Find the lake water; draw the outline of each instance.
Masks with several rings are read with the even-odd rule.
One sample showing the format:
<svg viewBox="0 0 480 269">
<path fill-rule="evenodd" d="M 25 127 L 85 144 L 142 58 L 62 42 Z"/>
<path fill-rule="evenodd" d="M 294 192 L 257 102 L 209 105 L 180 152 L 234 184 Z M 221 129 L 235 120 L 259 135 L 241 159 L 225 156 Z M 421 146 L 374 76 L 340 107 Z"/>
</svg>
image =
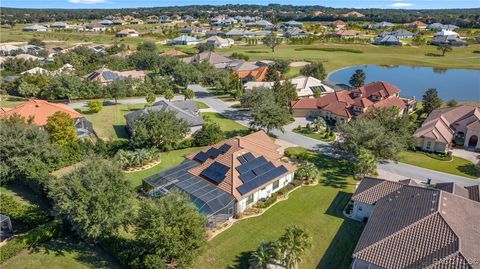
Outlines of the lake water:
<svg viewBox="0 0 480 269">
<path fill-rule="evenodd" d="M 436 88 L 441 98 L 445 101 L 452 99 L 459 101 L 480 101 L 480 70 L 454 69 L 445 69 L 426 67 L 398 66 L 393 66 L 363 65 L 361 66 L 354 66 L 338 70 L 330 73 L 327 79 L 330 83 L 337 84 L 349 84 L 348 81 L 356 69 L 362 69 L 366 75 L 366 83 L 378 81 L 385 81 L 397 86 L 401 90 L 400 95 L 409 97 L 414 96 L 420 101 L 425 91 L 430 88 Z"/>
</svg>

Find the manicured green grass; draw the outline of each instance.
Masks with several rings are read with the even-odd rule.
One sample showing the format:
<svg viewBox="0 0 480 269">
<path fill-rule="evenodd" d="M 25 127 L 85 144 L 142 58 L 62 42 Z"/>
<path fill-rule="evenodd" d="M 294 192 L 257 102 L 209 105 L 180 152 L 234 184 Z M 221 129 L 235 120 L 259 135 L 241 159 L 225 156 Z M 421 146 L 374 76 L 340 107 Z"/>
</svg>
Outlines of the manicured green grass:
<svg viewBox="0 0 480 269">
<path fill-rule="evenodd" d="M 325 131 L 323 130 L 318 133 L 316 133 L 306 130 L 306 128 L 302 128 L 301 130 L 295 129 L 292 131 L 294 132 L 311 138 L 325 142 L 330 142 L 335 141 L 336 138 L 335 133 L 333 136 L 326 138 L 325 137 Z"/>
<path fill-rule="evenodd" d="M 198 108 L 201 109 L 206 109 L 210 108 L 208 105 L 200 101 L 195 101 L 195 104 L 196 102 Z"/>
<path fill-rule="evenodd" d="M 214 122 L 218 123 L 221 129 L 225 132 L 227 137 L 231 137 L 239 135 L 241 136 L 249 133 L 249 128 L 234 121 L 218 113 L 212 112 L 203 112 L 205 113 L 201 113 L 202 117 L 208 122 Z"/>
<path fill-rule="evenodd" d="M 132 185 L 136 189 L 142 185 L 142 180 L 149 176 L 156 174 L 162 171 L 175 166 L 179 164 L 183 161 L 185 156 L 189 154 L 200 150 L 200 147 L 195 147 L 179 150 L 170 151 L 170 152 L 161 153 L 160 157 L 161 163 L 151 168 L 137 172 L 125 173 L 127 179 Z"/>
<path fill-rule="evenodd" d="M 106 140 L 110 140 L 118 138 L 129 138 L 125 128 L 126 121 L 125 120 L 124 115 L 130 112 L 140 109 L 144 108 L 145 104 L 135 104 L 123 105 L 118 105 L 104 106 L 100 112 L 96 113 L 89 113 L 87 108 L 83 108 L 81 109 L 87 119 L 92 122 L 94 130 L 100 138 Z"/>
<path fill-rule="evenodd" d="M 303 187 L 291 193 L 288 200 L 278 203 L 267 211 L 262 216 L 241 221 L 208 242 L 204 254 L 197 260 L 195 268 L 205 269 L 216 268 L 248 268 L 249 253 L 254 250 L 264 241 L 269 241 L 278 239 L 287 227 L 294 224 L 306 228 L 312 238 L 312 246 L 306 252 L 297 268 L 349 268 L 351 261 L 351 255 L 363 228 L 363 223 L 345 219 L 341 213 L 354 190 L 355 182 L 352 178 L 348 163 L 311 152 L 298 147 L 296 151 L 304 153 L 309 161 L 314 162 L 319 168 L 322 173 L 322 181 L 314 187 Z"/>
<path fill-rule="evenodd" d="M 2 95 L 0 98 L 1 98 L 0 105 L 0 107 L 3 107 L 12 108 L 22 103 L 26 100 L 25 98 L 13 96 L 7 95 Z"/>
<path fill-rule="evenodd" d="M 44 210 L 48 210 L 49 206 L 49 203 L 45 197 L 42 197 L 33 192 L 27 187 L 21 184 L 13 182 L 7 185 L 3 184 L 0 188 L 0 192 L 10 196 L 20 203 L 33 205 L 37 205 Z"/>
<path fill-rule="evenodd" d="M 475 50 L 480 50 L 480 45 L 472 45 L 465 48 L 454 48 L 452 52 L 448 53 L 443 57 L 437 57 L 425 56 L 426 53 L 438 53 L 436 47 L 427 45 L 421 46 L 416 46 L 390 47 L 369 45 L 353 44 L 330 44 L 317 43 L 310 45 L 281 45 L 276 48 L 274 54 L 266 46 L 237 46 L 219 51 L 225 55 L 229 55 L 233 52 L 236 52 L 248 55 L 252 60 L 267 59 L 282 59 L 297 60 L 322 61 L 327 71 L 328 72 L 352 65 L 376 64 L 381 65 L 398 65 L 427 66 L 449 68 L 457 68 L 480 69 L 480 55 L 472 53 Z M 315 50 L 315 48 L 332 48 L 353 49 L 362 51 L 364 53 L 355 53 L 340 51 L 329 51 Z M 311 50 L 297 51 L 308 47 Z"/>
<path fill-rule="evenodd" d="M 404 151 L 400 153 L 400 157 L 399 161 L 405 163 L 425 168 L 442 172 L 470 178 L 478 178 L 475 173 L 475 168 L 473 163 L 465 159 L 459 157 L 453 156 L 451 161 L 442 161 L 432 158 L 421 152 Z"/>
<path fill-rule="evenodd" d="M 31 250 L 25 250 L 18 255 L 8 260 L 1 265 L 2 269 L 61 269 L 67 268 L 72 269 L 101 268 L 122 268 L 116 261 L 116 260 L 101 249 L 99 247 L 87 245 L 78 239 L 70 238 L 63 238 L 50 241 Z"/>
</svg>

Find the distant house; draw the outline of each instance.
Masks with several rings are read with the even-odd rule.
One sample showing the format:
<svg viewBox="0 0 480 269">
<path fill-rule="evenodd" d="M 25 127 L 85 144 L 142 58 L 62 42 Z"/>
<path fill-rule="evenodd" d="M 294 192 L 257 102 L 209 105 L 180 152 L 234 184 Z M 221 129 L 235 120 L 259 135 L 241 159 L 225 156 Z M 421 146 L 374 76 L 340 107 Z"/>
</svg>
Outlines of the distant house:
<svg viewBox="0 0 480 269">
<path fill-rule="evenodd" d="M 446 30 L 442 29 L 441 31 L 435 33 L 434 37 L 447 36 L 459 37 L 459 34 L 455 32 L 450 30 Z"/>
<path fill-rule="evenodd" d="M 402 44 L 398 38 L 392 35 L 386 35 L 384 36 L 380 36 L 376 38 L 375 38 L 373 43 L 376 45 L 393 46 L 401 46 Z"/>
<path fill-rule="evenodd" d="M 187 194 L 190 199 L 195 205 L 206 217 L 207 221 L 206 226 L 214 227 L 233 218 L 251 207 L 258 201 L 267 199 L 293 180 L 296 167 L 290 163 L 281 161 L 282 156 L 279 152 L 279 147 L 263 130 L 242 137 L 238 136 L 221 142 L 194 153 L 187 155 L 184 162 L 176 166 L 144 180 L 143 185 L 148 195 L 154 196 L 165 195 L 174 190 L 179 190 Z"/>
<path fill-rule="evenodd" d="M 319 80 L 313 77 L 298 76 L 289 80 L 295 87 L 297 94 L 298 98 L 310 98 L 314 96 L 314 92 L 318 90 L 320 93 L 324 94 L 334 92 L 332 88 L 326 85 Z M 266 88 L 270 89 L 274 86 L 274 82 L 256 82 L 252 81 L 244 84 L 245 91 L 254 90 L 260 88 Z M 284 81 L 280 81 L 280 83 L 284 84 Z"/>
<path fill-rule="evenodd" d="M 137 19 L 133 19 L 135 20 L 131 20 L 129 23 L 133 25 L 141 25 L 145 23 L 143 20 Z"/>
<path fill-rule="evenodd" d="M 252 70 L 246 70 L 234 71 L 242 81 L 242 82 L 255 81 L 265 81 L 267 78 L 268 70 L 269 70 L 268 66 L 260 66 Z"/>
<path fill-rule="evenodd" d="M 124 29 L 120 31 L 116 34 L 116 37 L 138 37 L 140 35 L 138 31 L 131 29 Z"/>
<path fill-rule="evenodd" d="M 186 63 L 190 63 L 206 61 L 213 65 L 213 66 L 217 68 L 222 69 L 226 68 L 233 60 L 231 59 L 211 51 L 205 51 L 190 57 L 182 58 L 181 60 Z"/>
<path fill-rule="evenodd" d="M 399 108 L 399 114 L 405 114 L 410 113 L 414 109 L 415 103 L 415 99 L 406 99 L 398 97 L 400 90 L 395 86 L 386 82 L 374 82 L 349 91 L 344 90 L 325 94 L 318 98 L 310 98 L 300 99 L 291 103 L 291 108 L 295 117 L 321 117 L 332 120 L 338 123 L 348 122 L 351 118 L 359 116 L 370 110 L 376 108 L 389 107 L 393 106 Z"/>
<path fill-rule="evenodd" d="M 127 130 L 131 131 L 131 127 L 134 121 L 143 115 L 149 112 L 154 111 L 162 111 L 167 112 L 169 111 L 175 113 L 176 117 L 183 120 L 187 122 L 190 128 L 189 134 L 192 134 L 201 129 L 204 124 L 204 119 L 200 116 L 198 107 L 194 101 L 178 101 L 170 102 L 162 100 L 145 109 L 132 112 L 125 115 Z"/>
<path fill-rule="evenodd" d="M 344 29 L 342 29 L 335 32 L 330 35 L 334 37 L 345 38 L 352 38 L 356 36 L 357 36 L 357 34 L 356 32 Z"/>
<path fill-rule="evenodd" d="M 463 143 L 464 148 L 480 149 L 480 107 L 463 105 L 461 106 L 437 109 L 432 112 L 423 123 L 422 126 L 415 131 L 414 136 L 416 139 L 416 145 L 423 150 L 437 152 L 446 153 L 451 147 L 454 140 Z"/>
<path fill-rule="evenodd" d="M 98 23 L 105 26 L 108 26 L 113 25 L 113 21 L 109 20 L 103 20 Z"/>
<path fill-rule="evenodd" d="M 123 79 L 128 78 L 143 80 L 145 79 L 146 74 L 142 71 L 133 70 L 127 71 L 117 72 L 119 71 L 113 71 L 107 68 L 103 67 L 83 77 L 83 78 L 91 81 L 95 81 L 99 82 L 103 84 L 107 84 L 115 81 Z"/>
<path fill-rule="evenodd" d="M 223 36 L 226 34 L 223 31 L 216 29 L 212 30 L 210 30 L 205 33 L 207 37 L 216 36 Z"/>
<path fill-rule="evenodd" d="M 183 35 L 181 36 L 176 38 L 170 41 L 169 44 L 174 45 L 195 45 L 199 43 L 200 42 L 197 38 L 189 36 Z"/>
<path fill-rule="evenodd" d="M 63 29 L 68 29 L 69 27 L 69 25 L 65 22 L 56 22 L 52 24 L 51 23 L 50 28 Z"/>
<path fill-rule="evenodd" d="M 258 27 L 262 28 L 266 30 L 270 30 L 274 28 L 274 25 L 268 21 L 266 20 L 259 20 L 254 22 L 248 23 L 245 25 L 248 27 Z"/>
<path fill-rule="evenodd" d="M 42 25 L 34 24 L 35 25 L 28 26 L 23 28 L 22 31 L 29 32 L 44 32 L 48 30 L 48 28 Z"/>
<path fill-rule="evenodd" d="M 379 29 L 390 28 L 396 26 L 392 23 L 383 21 L 383 22 L 376 23 L 368 26 L 369 29 Z"/>
<path fill-rule="evenodd" d="M 327 26 L 329 26 L 333 28 L 339 30 L 337 29 L 342 29 L 346 27 L 347 25 L 348 24 L 344 21 L 340 20 L 334 20 L 336 21 L 329 22 L 328 21 Z"/>
<path fill-rule="evenodd" d="M 158 16 L 152 15 L 151 15 L 147 17 L 146 23 L 149 24 L 155 24 L 159 23 L 159 19 Z"/>
<path fill-rule="evenodd" d="M 445 24 L 437 23 L 432 23 L 427 26 L 427 29 L 440 31 L 443 30 L 453 31 L 459 28 L 458 26 L 449 24 L 443 25 Z"/>
<path fill-rule="evenodd" d="M 25 53 L 30 54 L 36 55 L 40 53 L 40 52 L 44 50 L 44 48 L 35 45 L 31 45 L 27 44 L 19 47 L 19 50 Z"/>
<path fill-rule="evenodd" d="M 248 37 L 253 36 L 253 34 L 252 32 L 238 29 L 232 29 L 224 34 L 226 35 L 224 36 L 229 37 Z"/>
<path fill-rule="evenodd" d="M 284 24 L 290 27 L 300 27 L 304 24 L 301 22 L 299 22 L 297 21 L 292 20 L 287 22 Z"/>
<path fill-rule="evenodd" d="M 291 27 L 286 30 L 283 35 L 288 38 L 301 38 L 306 37 L 310 34 L 308 32 L 304 30 L 297 27 Z"/>
<path fill-rule="evenodd" d="M 15 114 L 23 117 L 26 119 L 33 118 L 33 124 L 40 126 L 45 126 L 47 123 L 47 119 L 55 113 L 59 111 L 67 113 L 74 121 L 74 124 L 77 129 L 77 134 L 79 137 L 88 136 L 93 132 L 92 124 L 86 120 L 84 116 L 80 113 L 76 111 L 68 106 L 64 104 L 56 103 L 52 103 L 42 100 L 38 100 L 32 99 L 20 104 L 13 108 L 9 109 L 0 109 L 0 117 L 5 118 L 10 117 Z"/>
<path fill-rule="evenodd" d="M 205 35 L 208 30 L 207 28 L 201 27 L 194 26 L 190 27 L 186 27 L 181 29 L 180 32 L 186 34 L 190 34 Z"/>
<path fill-rule="evenodd" d="M 208 38 L 204 41 L 204 42 L 213 46 L 216 48 L 226 48 L 230 47 L 234 44 L 234 40 L 229 38 L 225 39 L 217 36 L 212 36 Z"/>
<path fill-rule="evenodd" d="M 459 28 L 458 26 L 450 24 L 445 24 L 447 25 L 443 25 L 441 29 L 444 30 L 454 31 L 455 30 Z"/>
<path fill-rule="evenodd" d="M 361 18 L 365 17 L 365 15 L 359 12 L 355 11 L 353 11 L 349 12 L 341 15 L 344 17 L 351 18 Z"/>
<path fill-rule="evenodd" d="M 457 36 L 436 36 L 430 43 L 431 45 L 438 46 L 446 44 L 449 45 L 457 47 L 467 46 L 468 44 L 467 42 L 461 39 Z"/>
<path fill-rule="evenodd" d="M 384 32 L 379 34 L 379 37 L 392 36 L 396 37 L 398 39 L 412 38 L 416 35 L 415 34 L 407 30 L 403 29 L 399 29 L 391 32 Z"/>
<path fill-rule="evenodd" d="M 12 45 L 8 44 L 0 44 L 0 55 L 7 56 L 11 56 L 15 54 L 19 49 L 19 47 L 17 46 Z"/>
<path fill-rule="evenodd" d="M 112 19 L 113 25 L 119 26 L 127 24 L 124 20 L 120 19 L 114 19 L 113 21 Z"/>
<path fill-rule="evenodd" d="M 40 67 L 37 67 L 30 69 L 21 73 L 23 75 L 37 75 L 41 74 L 45 75 L 49 75 L 51 74 L 50 71 L 47 70 Z"/>
<path fill-rule="evenodd" d="M 453 183 L 437 184 L 436 188 L 426 188 L 411 180 L 403 180 L 399 182 L 372 178 L 365 178 L 359 184 L 349 203 L 354 203 L 350 214 L 356 219 L 361 219 L 367 222 L 352 254 L 353 261 L 350 268 L 354 269 L 405 268 L 438 268 L 473 269 L 479 267 L 470 262 L 480 255 L 478 244 L 480 240 L 480 234 L 477 229 L 480 225 L 479 185 L 463 186 Z"/>
<path fill-rule="evenodd" d="M 87 30 L 95 32 L 100 31 L 102 31 L 106 29 L 106 26 L 102 24 L 98 23 L 89 23 L 91 24 L 87 24 L 85 27 Z"/>
<path fill-rule="evenodd" d="M 420 21 L 412 21 L 414 22 L 405 23 L 404 26 L 414 28 L 421 29 L 425 29 L 427 28 L 427 24 L 424 23 Z"/>
</svg>

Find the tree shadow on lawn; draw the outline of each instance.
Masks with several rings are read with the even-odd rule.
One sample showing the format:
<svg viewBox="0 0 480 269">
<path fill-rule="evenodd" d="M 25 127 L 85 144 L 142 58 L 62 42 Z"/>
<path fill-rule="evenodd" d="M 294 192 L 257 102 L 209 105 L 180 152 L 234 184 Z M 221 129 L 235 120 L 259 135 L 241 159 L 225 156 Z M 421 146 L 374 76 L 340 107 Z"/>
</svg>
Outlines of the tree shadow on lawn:
<svg viewBox="0 0 480 269">
<path fill-rule="evenodd" d="M 361 234 L 365 223 L 358 222 L 344 217 L 342 213 L 352 194 L 341 191 L 340 190 L 326 211 L 326 214 L 344 219 L 342 224 L 335 235 L 334 239 L 331 242 L 327 250 L 318 264 L 316 268 L 318 269 L 343 268 L 349 268 L 351 263 L 351 256 Z"/>
<path fill-rule="evenodd" d="M 128 139 L 129 137 L 129 135 L 126 129 L 126 126 L 124 125 L 113 125 L 114 131 L 118 138 L 123 138 Z"/>
<path fill-rule="evenodd" d="M 89 267 L 96 268 L 113 268 L 111 263 L 114 261 L 114 258 L 103 252 L 98 246 L 88 244 L 75 237 L 71 236 L 73 237 L 68 237 L 56 239 L 34 248 L 30 251 L 33 253 L 39 253 L 43 252 L 47 254 L 52 254 L 56 256 L 64 256 L 67 254 L 77 253 L 74 255 L 74 259 L 83 264 Z"/>
<path fill-rule="evenodd" d="M 309 154 L 308 160 L 316 165 L 324 178 L 320 180 L 320 184 L 331 187 L 345 189 L 349 185 L 348 178 L 352 176 L 352 170 L 351 163 L 346 160 L 340 159 L 336 159 L 323 154 L 317 154 L 313 155 Z"/>
<path fill-rule="evenodd" d="M 236 256 L 234 263 L 235 261 L 235 264 L 226 268 L 230 269 L 248 269 L 250 264 L 249 265 L 249 260 L 251 256 L 251 252 L 243 252 Z"/>
<path fill-rule="evenodd" d="M 477 172 L 474 164 L 472 163 L 473 164 L 469 164 L 457 166 L 457 169 L 461 172 L 466 174 L 470 176 L 477 177 L 479 177 L 480 176 Z"/>
</svg>

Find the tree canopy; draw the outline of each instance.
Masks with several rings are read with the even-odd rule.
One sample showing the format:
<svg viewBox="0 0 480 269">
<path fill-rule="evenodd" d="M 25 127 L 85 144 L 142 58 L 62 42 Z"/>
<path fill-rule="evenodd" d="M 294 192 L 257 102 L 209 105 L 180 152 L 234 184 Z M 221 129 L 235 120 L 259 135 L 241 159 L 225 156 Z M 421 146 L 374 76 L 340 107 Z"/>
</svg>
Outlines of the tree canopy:
<svg viewBox="0 0 480 269">
<path fill-rule="evenodd" d="M 219 142 L 225 139 L 225 134 L 217 123 L 211 123 L 207 122 L 202 128 L 202 129 L 195 133 L 193 137 L 193 142 L 195 146 L 205 146 L 214 144 Z"/>
<path fill-rule="evenodd" d="M 76 129 L 74 125 L 74 121 L 68 113 L 61 111 L 57 111 L 51 116 L 47 120 L 46 130 L 50 133 L 50 140 L 58 144 L 62 145 L 78 140 Z"/>
<path fill-rule="evenodd" d="M 365 83 L 366 76 L 364 71 L 360 69 L 357 69 L 351 77 L 349 81 L 350 85 L 355 88 L 357 88 L 363 86 Z"/>
<path fill-rule="evenodd" d="M 423 110 L 425 113 L 429 114 L 434 110 L 441 107 L 443 103 L 442 99 L 438 96 L 438 91 L 434 88 L 429 88 L 425 93 L 422 100 Z"/>
<path fill-rule="evenodd" d="M 310 76 L 321 80 L 325 79 L 326 75 L 326 72 L 322 63 L 318 62 L 313 62 L 312 64 L 306 65 L 300 69 L 300 74 L 304 76 Z"/>
<path fill-rule="evenodd" d="M 268 134 L 272 129 L 277 129 L 283 132 L 284 128 L 282 127 L 289 122 L 291 116 L 287 109 L 280 107 L 276 105 L 269 105 L 267 104 L 262 106 L 256 107 L 252 110 L 252 115 L 253 119 L 250 123 L 252 128 L 257 128 L 266 129 Z"/>
</svg>

